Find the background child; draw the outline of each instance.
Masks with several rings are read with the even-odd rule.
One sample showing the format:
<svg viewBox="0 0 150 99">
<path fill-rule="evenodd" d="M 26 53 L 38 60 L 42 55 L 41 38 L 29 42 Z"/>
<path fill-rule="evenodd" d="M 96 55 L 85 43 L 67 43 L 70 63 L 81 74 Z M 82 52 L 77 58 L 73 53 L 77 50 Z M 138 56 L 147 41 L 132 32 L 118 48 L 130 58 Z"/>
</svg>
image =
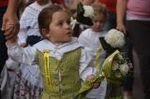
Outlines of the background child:
<svg viewBox="0 0 150 99">
<path fill-rule="evenodd" d="M 37 0 L 21 0 L 19 3 L 19 10 L 18 8 L 19 12 L 18 10 L 19 17 L 20 19 L 20 14 L 21 16 L 23 12 L 27 6 L 36 1 Z"/>
<path fill-rule="evenodd" d="M 78 43 L 77 39 L 73 38 L 72 37 L 72 30 L 70 24 L 70 17 L 66 10 L 56 5 L 51 5 L 51 6 L 41 11 L 38 18 L 39 27 L 41 34 L 44 38 L 45 39 L 41 41 L 31 47 L 22 48 L 15 43 L 16 41 L 15 36 L 11 39 L 7 40 L 8 54 L 15 60 L 19 62 L 24 63 L 31 65 L 34 61 L 35 64 L 38 63 L 40 67 L 41 75 L 42 73 L 43 85 L 43 92 L 41 98 L 44 99 L 50 99 L 48 98 L 54 99 L 58 98 L 67 99 L 73 99 L 73 98 L 78 92 L 81 86 L 81 82 L 87 80 L 93 79 L 94 78 L 95 70 L 92 63 L 92 58 L 89 53 L 85 49 L 85 48 Z M 95 82 L 94 87 L 95 88 L 100 84 L 96 83 Z"/>
<path fill-rule="evenodd" d="M 38 21 L 37 19 L 38 15 L 42 9 L 51 5 L 52 3 L 48 0 L 36 0 L 35 2 L 30 5 L 26 7 L 22 15 L 21 14 L 20 25 L 20 30 L 18 36 L 19 41 L 18 39 L 19 46 L 20 45 L 24 47 L 28 45 L 29 42 L 29 45 L 32 45 L 41 40 L 41 36 L 38 28 Z"/>
<path fill-rule="evenodd" d="M 95 62 L 96 53 L 97 55 L 97 50 L 100 44 L 100 40 L 99 39 L 100 37 L 104 37 L 106 33 L 106 31 L 103 31 L 103 27 L 106 22 L 107 18 L 107 11 L 105 7 L 99 4 L 96 4 L 92 5 L 92 6 L 94 10 L 94 16 L 92 22 L 93 20 L 93 25 L 89 28 L 83 31 L 80 35 L 78 39 L 81 44 L 89 48 L 93 55 L 94 59 Z M 88 99 L 103 99 L 105 98 L 106 86 L 106 82 L 102 82 L 100 87 L 96 89 L 93 89 L 87 96 Z M 105 60 L 105 55 L 104 51 L 100 51 L 99 53 L 98 51 L 98 56 L 101 53 L 100 57 L 102 58 L 99 60 L 101 64 L 102 65 L 104 58 Z"/>
</svg>

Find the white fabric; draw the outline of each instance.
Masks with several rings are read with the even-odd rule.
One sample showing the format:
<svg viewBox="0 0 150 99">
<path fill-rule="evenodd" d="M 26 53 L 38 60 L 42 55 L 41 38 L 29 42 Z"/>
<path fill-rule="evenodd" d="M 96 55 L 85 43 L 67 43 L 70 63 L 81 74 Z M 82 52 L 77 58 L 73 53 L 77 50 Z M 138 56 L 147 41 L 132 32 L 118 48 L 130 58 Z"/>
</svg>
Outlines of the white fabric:
<svg viewBox="0 0 150 99">
<path fill-rule="evenodd" d="M 8 58 L 6 62 L 6 66 L 8 69 L 15 70 L 19 67 L 19 63 L 14 61 L 10 58 Z"/>
<path fill-rule="evenodd" d="M 106 81 L 102 81 L 100 85 L 101 86 L 96 89 L 92 89 L 86 96 L 86 99 L 105 99 L 107 86 L 107 82 Z"/>
<path fill-rule="evenodd" d="M 51 5 L 51 2 L 48 3 L 44 5 L 39 5 L 36 1 L 30 5 L 26 7 L 22 15 L 21 14 L 20 25 L 20 30 L 18 36 L 19 40 L 18 38 L 18 44 L 26 43 L 27 36 L 35 35 L 37 36 L 41 36 L 38 28 L 38 16 L 40 12 L 42 9 Z"/>
<path fill-rule="evenodd" d="M 94 57 L 95 57 L 97 49 L 101 43 L 100 42 L 99 38 L 102 37 L 104 37 L 106 35 L 106 31 L 96 32 L 94 32 L 91 28 L 87 28 L 89 29 L 84 30 L 80 35 L 78 39 L 79 43 L 86 47 L 88 47 L 90 51 L 91 51 Z"/>
<path fill-rule="evenodd" d="M 43 88 L 43 84 L 42 79 L 40 72 L 39 66 L 36 64 L 32 64 L 32 66 L 24 64 L 21 64 L 20 67 L 20 69 L 22 73 L 21 77 L 22 75 L 22 77 L 30 82 L 31 82 L 31 84 L 40 88 Z"/>
<path fill-rule="evenodd" d="M 106 35 L 106 31 L 96 32 L 94 32 L 91 28 L 87 28 L 89 29 L 84 30 L 80 35 L 78 39 L 79 43 L 83 45 L 84 46 L 88 47 L 90 51 L 91 51 L 94 58 L 95 61 L 95 57 L 96 55 L 97 49 L 101 43 L 100 42 L 99 38 L 102 37 L 104 37 Z M 89 99 L 105 99 L 106 91 L 107 88 L 105 87 L 107 86 L 106 81 L 102 81 L 100 87 L 96 89 L 92 89 L 87 95 L 86 98 Z M 102 65 L 103 60 L 104 62 L 105 55 L 105 51 L 103 50 L 99 53 L 101 53 L 100 56 L 100 61 L 99 59 L 100 65 L 101 67 Z"/>
<path fill-rule="evenodd" d="M 58 46 L 53 45 L 50 41 L 46 40 L 44 40 L 36 44 L 32 47 L 29 46 L 25 48 L 22 48 L 17 45 L 17 43 L 13 45 L 9 46 L 7 44 L 8 49 L 8 53 L 12 59 L 13 59 L 18 62 L 24 63 L 30 65 L 32 65 L 34 61 L 36 63 L 35 57 L 36 55 L 36 51 L 37 49 L 41 51 L 48 50 L 50 51 L 50 56 L 51 56 L 57 59 L 61 59 L 63 55 L 64 54 L 71 51 L 76 49 L 80 47 L 82 52 L 80 60 L 80 63 L 79 70 L 82 80 L 85 80 L 87 76 L 93 74 L 95 75 L 96 73 L 92 60 L 92 56 L 91 56 L 90 52 L 89 52 L 83 47 L 79 44 L 76 38 L 72 38 L 72 41 L 64 44 L 56 45 Z"/>
<path fill-rule="evenodd" d="M 126 20 L 140 20 L 143 21 L 141 20 L 145 21 L 143 20 L 148 21 L 150 20 L 150 18 L 142 18 L 135 15 L 131 15 L 127 14 L 126 16 Z"/>
<path fill-rule="evenodd" d="M 92 54 L 92 55 L 94 58 L 95 60 L 96 53 L 98 48 L 101 44 L 99 39 L 100 37 L 104 37 L 105 36 L 107 32 L 105 31 L 98 32 L 94 32 L 91 28 L 87 28 L 89 29 L 84 30 L 80 35 L 78 39 L 79 43 L 87 48 L 87 50 L 89 50 Z M 100 61 L 99 59 L 100 63 L 100 66 L 102 66 L 102 63 L 105 57 L 105 55 L 106 55 L 104 50 L 102 49 L 100 56 Z"/>
</svg>

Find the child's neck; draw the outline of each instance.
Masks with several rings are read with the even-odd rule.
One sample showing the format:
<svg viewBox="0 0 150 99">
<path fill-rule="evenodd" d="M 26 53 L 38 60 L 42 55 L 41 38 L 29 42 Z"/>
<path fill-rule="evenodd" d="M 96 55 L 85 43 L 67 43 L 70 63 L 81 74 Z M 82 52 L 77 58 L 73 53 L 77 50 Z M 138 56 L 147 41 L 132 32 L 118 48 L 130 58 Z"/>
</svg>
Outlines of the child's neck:
<svg viewBox="0 0 150 99">
<path fill-rule="evenodd" d="M 101 32 L 102 30 L 103 29 L 97 30 L 95 30 L 94 27 L 91 27 L 91 30 L 94 32 Z"/>
<path fill-rule="evenodd" d="M 56 43 L 53 45 L 58 46 L 64 44 L 62 43 Z"/>
</svg>

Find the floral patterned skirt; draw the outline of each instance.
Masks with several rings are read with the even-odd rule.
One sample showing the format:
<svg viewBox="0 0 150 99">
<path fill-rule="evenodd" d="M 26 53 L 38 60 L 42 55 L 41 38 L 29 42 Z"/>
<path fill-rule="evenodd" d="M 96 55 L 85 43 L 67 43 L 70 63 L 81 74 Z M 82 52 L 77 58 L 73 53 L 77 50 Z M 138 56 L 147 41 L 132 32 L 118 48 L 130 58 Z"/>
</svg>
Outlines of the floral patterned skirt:
<svg viewBox="0 0 150 99">
<path fill-rule="evenodd" d="M 14 92 L 13 99 L 39 99 L 40 96 L 42 91 L 42 87 L 38 85 L 40 84 L 39 83 L 43 82 L 40 80 L 42 79 L 37 79 L 37 80 L 33 82 L 38 84 L 37 85 L 33 84 L 31 78 L 34 80 L 36 76 L 33 76 L 30 71 L 26 71 L 29 69 L 19 69 L 18 71 L 17 69 L 16 75 L 14 88 Z M 25 73 L 22 71 L 22 70 L 26 70 L 25 71 Z M 27 75 L 29 76 L 24 76 Z"/>
</svg>

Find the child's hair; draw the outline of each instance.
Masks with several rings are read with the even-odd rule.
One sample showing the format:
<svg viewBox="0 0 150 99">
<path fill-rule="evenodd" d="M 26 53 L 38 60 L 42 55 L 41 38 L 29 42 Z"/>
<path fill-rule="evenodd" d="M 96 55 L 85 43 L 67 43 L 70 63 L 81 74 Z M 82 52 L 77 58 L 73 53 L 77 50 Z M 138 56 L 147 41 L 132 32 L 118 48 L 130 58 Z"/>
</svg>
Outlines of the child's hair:
<svg viewBox="0 0 150 99">
<path fill-rule="evenodd" d="M 44 29 L 49 30 L 49 25 L 52 21 L 52 16 L 55 12 L 60 11 L 62 11 L 68 13 L 68 15 L 70 15 L 68 11 L 69 10 L 67 10 L 61 6 L 57 5 L 50 5 L 50 6 L 45 8 L 39 13 L 38 20 L 39 29 L 41 34 L 42 34 L 41 30 Z"/>
<path fill-rule="evenodd" d="M 98 14 L 103 14 L 105 18 L 106 21 L 107 19 L 107 10 L 105 6 L 101 4 L 93 4 L 92 6 L 94 10 L 94 16 Z"/>
</svg>

